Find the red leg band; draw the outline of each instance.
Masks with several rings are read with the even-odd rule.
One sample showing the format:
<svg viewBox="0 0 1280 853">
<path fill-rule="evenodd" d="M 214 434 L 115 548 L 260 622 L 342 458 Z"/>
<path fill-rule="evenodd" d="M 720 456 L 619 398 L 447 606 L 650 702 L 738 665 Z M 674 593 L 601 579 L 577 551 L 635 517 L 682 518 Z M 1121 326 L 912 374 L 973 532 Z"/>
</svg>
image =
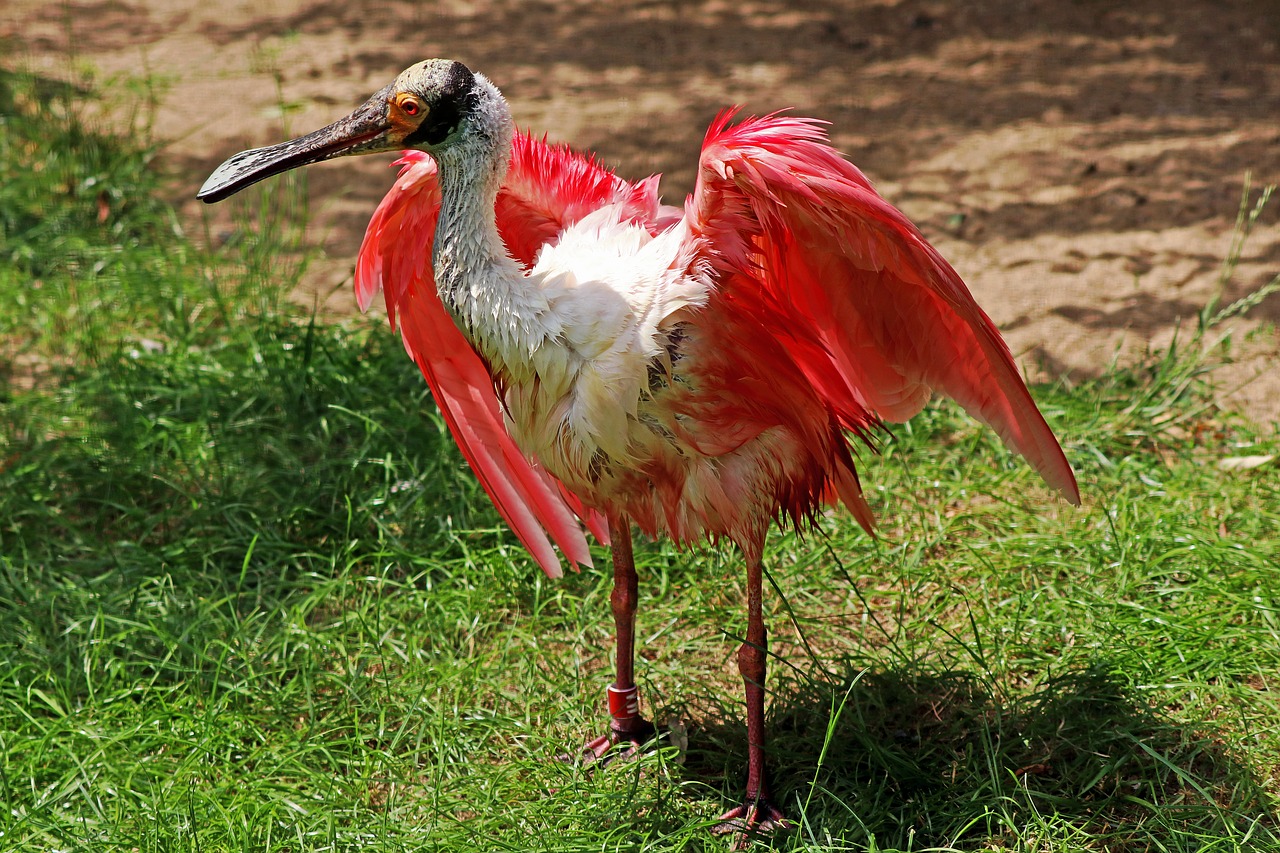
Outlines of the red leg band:
<svg viewBox="0 0 1280 853">
<path fill-rule="evenodd" d="M 607 689 L 607 693 L 609 712 L 614 720 L 627 720 L 639 717 L 638 687 L 634 686 L 621 689 L 611 684 Z"/>
</svg>

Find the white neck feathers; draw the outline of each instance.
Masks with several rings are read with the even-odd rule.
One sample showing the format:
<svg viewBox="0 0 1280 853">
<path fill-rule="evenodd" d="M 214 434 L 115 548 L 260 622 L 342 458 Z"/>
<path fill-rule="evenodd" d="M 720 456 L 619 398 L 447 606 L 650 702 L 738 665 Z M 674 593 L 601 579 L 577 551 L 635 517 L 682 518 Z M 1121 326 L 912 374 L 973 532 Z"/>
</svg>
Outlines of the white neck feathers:
<svg viewBox="0 0 1280 853">
<path fill-rule="evenodd" d="M 479 74 L 474 81 L 479 104 L 464 118 L 456 139 L 433 155 L 438 162 L 442 204 L 434 240 L 433 265 L 439 296 L 466 336 L 490 361 L 508 362 L 527 357 L 546 338 L 538 317 L 546 313 L 546 301 L 540 289 L 528 282 L 524 273 L 508 254 L 495 224 L 495 201 L 508 167 L 514 130 L 510 112 L 497 87 Z"/>
</svg>

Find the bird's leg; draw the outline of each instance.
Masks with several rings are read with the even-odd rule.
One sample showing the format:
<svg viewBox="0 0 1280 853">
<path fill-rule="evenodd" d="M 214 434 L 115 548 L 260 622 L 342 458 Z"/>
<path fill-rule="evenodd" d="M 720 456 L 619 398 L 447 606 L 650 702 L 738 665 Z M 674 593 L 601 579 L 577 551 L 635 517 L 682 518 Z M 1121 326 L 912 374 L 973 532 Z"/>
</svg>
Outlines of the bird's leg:
<svg viewBox="0 0 1280 853">
<path fill-rule="evenodd" d="M 746 636 L 738 652 L 738 667 L 744 684 L 747 712 L 748 768 L 744 803 L 722 815 L 715 831 L 720 834 L 739 833 L 743 842 L 747 833 L 787 829 L 790 825 L 770 799 L 765 764 L 764 688 L 766 673 L 767 633 L 762 615 L 762 589 L 763 567 L 758 557 L 747 557 L 747 587 L 748 621 Z"/>
<path fill-rule="evenodd" d="M 615 680 L 607 689 L 608 704 L 611 717 L 610 733 L 588 743 L 585 749 L 586 755 L 601 759 L 613 745 L 626 742 L 632 752 L 655 734 L 654 725 L 640 715 L 638 693 L 634 680 L 635 623 L 638 595 L 638 581 L 634 566 L 630 522 L 625 516 L 617 516 L 610 520 L 614 574 L 614 584 L 610 599 L 616 625 L 616 665 Z"/>
</svg>

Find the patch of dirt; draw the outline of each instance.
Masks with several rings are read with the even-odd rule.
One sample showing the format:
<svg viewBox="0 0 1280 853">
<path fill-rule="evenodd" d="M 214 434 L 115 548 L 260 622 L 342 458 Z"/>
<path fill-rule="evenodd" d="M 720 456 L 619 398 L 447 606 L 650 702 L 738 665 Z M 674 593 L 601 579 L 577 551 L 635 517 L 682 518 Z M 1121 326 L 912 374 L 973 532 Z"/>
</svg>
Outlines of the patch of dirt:
<svg viewBox="0 0 1280 853">
<path fill-rule="evenodd" d="M 710 0 L 706 2 L 449 0 L 436 3 L 312 0 L 98 1 L 8 0 L 0 17 L 0 40 L 14 48 L 3 61 L 55 77 L 75 76 L 88 64 L 106 75 L 155 76 L 165 83 L 153 131 L 167 141 L 163 164 L 184 178 L 177 201 L 193 226 L 206 214 L 191 197 L 213 167 L 236 151 L 328 124 L 418 59 L 448 55 L 482 71 L 502 87 L 522 125 L 590 150 L 631 178 L 662 171 L 666 200 L 676 203 L 689 191 L 702 132 L 721 107 L 737 103 L 756 113 L 785 108 L 830 120 L 833 139 L 926 233 L 956 266 L 1033 377 L 1092 375 L 1114 359 L 1168 344 L 1181 321 L 1185 340 L 1198 311 L 1215 293 L 1248 172 L 1256 188 L 1280 180 L 1280 8 L 1273 0 L 1135 0 L 1121 4 L 1084 0 Z M 338 314 L 356 310 L 349 286 L 352 262 L 368 217 L 393 175 L 370 157 L 312 167 L 313 241 L 325 252 L 296 298 Z M 1280 420 L 1280 295 L 1230 325 L 1236 359 L 1221 372 L 1224 403 L 1265 422 Z M 1224 304 L 1253 291 L 1280 272 L 1280 199 L 1266 211 L 1223 295 Z M 210 212 L 216 231 L 231 222 L 225 206 Z"/>
</svg>

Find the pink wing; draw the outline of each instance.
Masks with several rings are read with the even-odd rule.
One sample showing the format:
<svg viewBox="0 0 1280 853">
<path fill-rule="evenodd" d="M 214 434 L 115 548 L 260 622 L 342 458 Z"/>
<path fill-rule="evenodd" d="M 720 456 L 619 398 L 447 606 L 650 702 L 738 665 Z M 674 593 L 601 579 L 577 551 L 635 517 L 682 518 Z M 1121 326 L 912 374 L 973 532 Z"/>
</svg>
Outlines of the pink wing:
<svg viewBox="0 0 1280 853">
<path fill-rule="evenodd" d="M 1033 402 L 1001 336 L 955 272 L 903 214 L 878 195 L 861 172 L 829 146 L 818 120 L 773 115 L 728 126 L 735 113 L 726 111 L 710 127 L 702 150 L 697 186 L 688 206 L 692 229 L 710 242 L 712 260 L 729 288 L 745 284 L 770 290 L 770 297 L 804 316 L 845 381 L 843 387 L 815 369 L 814 382 L 837 406 L 867 410 L 889 421 L 904 421 L 920 411 L 934 388 L 957 400 L 971 415 L 992 427 L 1007 445 L 1024 456 L 1050 484 L 1075 504 L 1080 502 L 1075 478 L 1059 444 Z"/>
<path fill-rule="evenodd" d="M 365 310 L 378 290 L 382 288 L 393 329 L 398 321 L 406 349 L 421 369 L 454 438 L 501 515 L 548 575 L 558 577 L 562 568 L 552 541 L 572 566 L 592 563 L 578 518 L 583 520 L 600 541 L 608 543 L 607 523 L 599 513 L 586 510 L 578 498 L 522 454 L 506 431 L 501 405 L 488 372 L 438 300 L 431 264 L 433 239 L 440 201 L 435 162 L 423 152 L 407 151 L 396 164 L 403 166 L 396 182 L 373 215 L 359 253 L 355 278 L 357 302 Z M 513 256 L 528 267 L 544 244 L 554 241 L 566 226 L 605 203 L 625 203 L 636 220 L 655 229 L 671 215 L 658 205 L 654 181 L 631 185 L 590 161 L 521 134 L 515 139 L 510 173 L 497 202 L 498 227 Z"/>
<path fill-rule="evenodd" d="M 520 132 L 513 141 L 511 166 L 496 203 L 497 224 L 510 255 L 523 265 L 529 268 L 543 246 L 554 242 L 565 228 L 605 204 L 623 204 L 630 218 L 654 233 L 683 216 L 683 210 L 659 205 L 657 193 L 658 176 L 632 184 L 599 165 L 589 156 L 583 156 L 562 145 L 552 145 Z"/>
</svg>

